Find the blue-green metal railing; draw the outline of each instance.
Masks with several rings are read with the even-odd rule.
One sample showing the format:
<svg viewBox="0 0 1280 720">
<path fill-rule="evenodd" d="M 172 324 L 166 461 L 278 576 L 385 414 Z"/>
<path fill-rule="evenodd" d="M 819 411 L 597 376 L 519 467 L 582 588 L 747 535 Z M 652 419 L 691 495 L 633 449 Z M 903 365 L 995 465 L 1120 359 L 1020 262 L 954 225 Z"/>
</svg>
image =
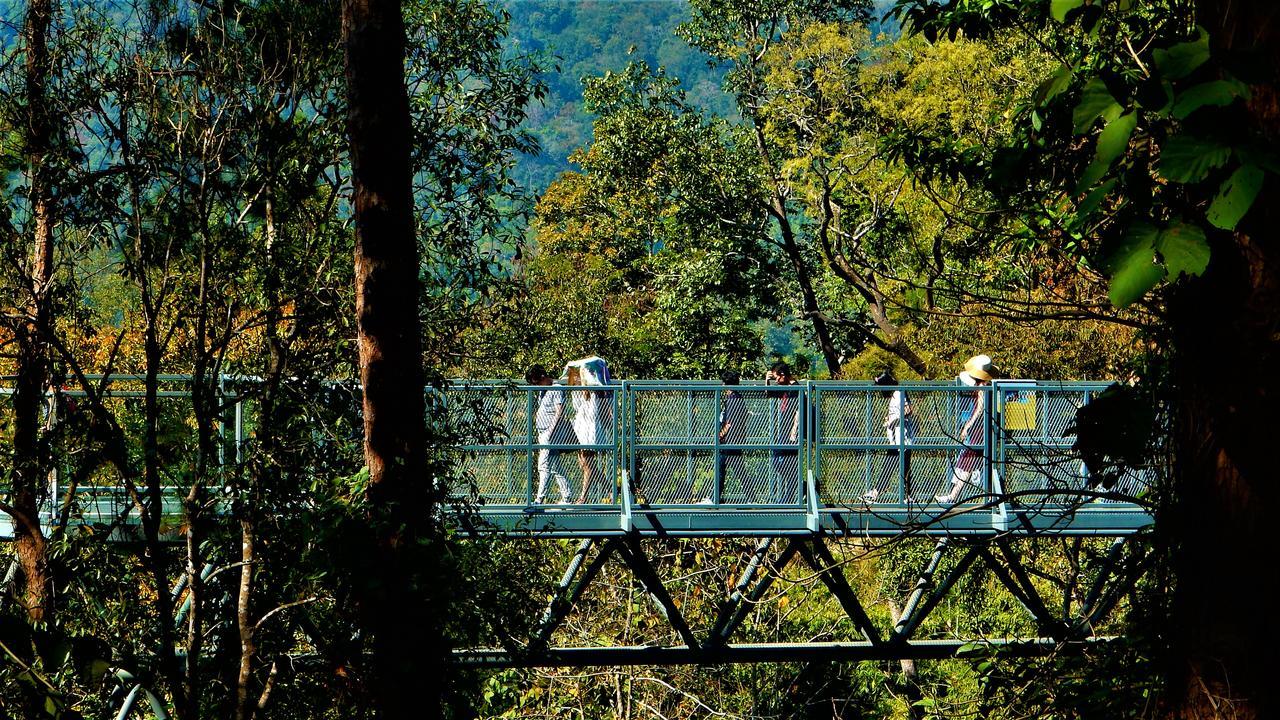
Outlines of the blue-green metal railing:
<svg viewBox="0 0 1280 720">
<path fill-rule="evenodd" d="M 1146 470 L 1129 470 L 1106 492 L 1100 492 L 1072 448 L 1074 413 L 1108 385 L 1094 382 L 997 381 L 992 387 L 967 387 L 954 383 L 912 383 L 891 387 L 845 382 L 810 382 L 787 386 L 686 381 L 629 381 L 601 387 L 526 386 L 504 381 L 456 381 L 444 390 L 429 390 L 472 441 L 458 447 L 460 465 L 469 482 L 458 494 L 478 500 L 483 529 L 587 537 L 633 532 L 668 535 L 845 533 L 892 534 L 907 530 L 935 533 L 1043 532 L 1125 534 L 1151 523 L 1140 499 L 1147 484 Z M 221 378 L 218 383 L 222 461 L 236 463 L 250 434 L 245 405 L 252 402 L 253 378 Z M 119 487 L 80 487 L 92 514 L 113 517 L 128 509 Z M 895 389 L 909 399 L 913 432 L 887 433 L 884 426 Z M 135 402 L 144 395 L 140 378 L 117 376 L 102 393 L 113 402 Z M 162 376 L 161 401 L 178 402 L 190 397 L 190 377 Z M 547 395 L 559 394 L 562 414 L 556 428 L 538 428 L 538 411 Z M 960 437 L 978 397 L 984 398 L 979 433 Z M 975 472 L 956 483 L 955 472 L 966 452 Z M 59 391 L 70 399 L 86 394 L 74 388 Z M 596 420 L 584 423 L 582 413 L 590 411 Z"/>
<path fill-rule="evenodd" d="M 616 421 L 612 441 L 579 444 L 566 432 L 554 443 L 533 443 L 533 399 L 523 402 L 523 429 L 513 434 L 510 416 L 496 423 L 500 431 L 487 442 L 464 446 L 463 462 L 485 515 L 500 529 L 583 535 L 636 531 L 661 534 L 830 532 L 888 534 L 909 528 L 941 533 L 1054 532 L 1102 534 L 1128 533 L 1151 522 L 1139 499 L 1146 485 L 1142 471 L 1130 471 L 1121 486 L 1100 493 L 1072 449 L 1074 414 L 1107 384 L 998 381 L 994 386 L 967 387 L 952 383 L 918 383 L 889 388 L 862 383 L 813 382 L 784 387 L 683 381 L 628 381 L 610 387 Z M 546 450 L 564 453 L 606 452 L 610 459 L 607 497 L 590 497 L 585 505 L 534 497 L 539 478 L 534 454 Z M 451 405 L 464 413 L 489 412 L 496 403 L 475 402 L 477 392 L 529 399 L 548 389 L 497 383 L 468 383 L 447 389 Z M 884 426 L 894 389 L 909 397 L 912 432 L 888 433 Z M 730 438 L 721 434 L 730 400 L 736 396 L 745 425 Z M 981 398 L 982 412 L 968 438 L 960 433 Z M 571 488 L 582 488 L 582 475 L 569 470 L 563 477 Z M 600 389 L 562 387 L 551 391 L 571 395 Z M 508 471 L 496 478 L 496 458 L 504 458 Z M 509 470 L 515 466 L 522 470 L 518 483 Z"/>
</svg>

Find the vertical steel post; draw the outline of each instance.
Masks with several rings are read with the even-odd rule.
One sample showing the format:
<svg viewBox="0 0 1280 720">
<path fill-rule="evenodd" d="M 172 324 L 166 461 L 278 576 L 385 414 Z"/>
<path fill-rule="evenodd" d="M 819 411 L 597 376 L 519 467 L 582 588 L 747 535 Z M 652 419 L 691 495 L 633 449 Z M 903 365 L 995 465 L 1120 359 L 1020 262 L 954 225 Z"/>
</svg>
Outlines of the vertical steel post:
<svg viewBox="0 0 1280 720">
<path fill-rule="evenodd" d="M 713 453 L 713 478 L 712 497 L 713 505 L 718 507 L 722 504 L 723 490 L 723 461 L 721 455 L 720 429 L 722 425 L 720 418 L 723 411 L 723 387 L 717 386 L 714 391 L 713 419 L 712 428 Z"/>
<path fill-rule="evenodd" d="M 526 385 L 525 389 L 526 399 L 526 490 L 525 497 L 526 505 L 532 505 L 534 496 L 534 486 L 537 458 L 544 450 L 541 446 L 541 438 L 536 436 L 535 413 L 535 391 Z M 538 398 L 540 407 L 543 396 Z M 555 437 L 549 437 L 548 440 L 555 441 Z M 543 488 L 549 493 L 551 488 Z M 562 502 L 566 499 L 561 497 Z"/>
</svg>

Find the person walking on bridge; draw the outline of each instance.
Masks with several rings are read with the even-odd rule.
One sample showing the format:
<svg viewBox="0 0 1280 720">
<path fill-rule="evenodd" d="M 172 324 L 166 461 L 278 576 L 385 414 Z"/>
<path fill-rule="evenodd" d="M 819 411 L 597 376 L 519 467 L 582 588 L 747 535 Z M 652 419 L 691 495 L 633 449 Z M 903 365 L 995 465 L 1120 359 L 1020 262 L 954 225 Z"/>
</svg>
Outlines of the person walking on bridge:
<svg viewBox="0 0 1280 720">
<path fill-rule="evenodd" d="M 952 485 L 947 493 L 935 496 L 935 501 L 940 504 L 950 504 L 958 500 L 964 490 L 981 490 L 981 479 L 976 484 L 971 480 L 980 470 L 984 456 L 986 427 L 986 392 L 983 388 L 991 383 L 996 371 L 989 356 L 977 355 L 968 360 L 958 378 L 965 385 L 975 388 L 973 410 L 958 434 L 965 446 L 957 460 L 953 470 Z"/>
<path fill-rule="evenodd" d="M 893 491 L 901 468 L 902 487 L 903 491 L 901 501 L 911 502 L 911 446 L 915 440 L 916 420 L 911 402 L 906 392 L 899 387 L 898 381 L 891 371 L 884 371 L 873 380 L 874 384 L 886 388 L 882 393 L 888 398 L 888 407 L 882 426 L 891 449 L 884 455 L 881 467 L 873 480 L 873 485 L 861 498 L 868 503 L 878 502 L 883 494 Z M 901 456 L 901 467 L 898 461 Z"/>
<path fill-rule="evenodd" d="M 560 504 L 570 503 L 570 492 L 561 462 L 561 452 L 559 448 L 545 446 L 563 444 L 567 438 L 568 427 L 564 417 L 564 391 L 560 389 L 536 391 L 535 425 L 539 449 L 537 455 L 538 485 L 533 498 L 534 505 L 543 503 L 549 479 L 554 479 L 560 494 Z M 525 377 L 527 384 L 533 386 L 551 386 L 555 383 L 542 365 L 536 364 L 530 367 Z"/>
<path fill-rule="evenodd" d="M 800 497 L 798 466 L 799 429 L 802 398 L 789 364 L 779 361 L 772 366 L 766 376 L 766 384 L 788 387 L 786 391 L 780 390 L 769 391 L 769 395 L 774 405 L 771 459 L 775 485 L 774 496 L 778 503 L 795 503 Z"/>
<path fill-rule="evenodd" d="M 720 378 L 726 388 L 723 392 L 718 434 L 720 444 L 734 446 L 744 444 L 747 440 L 747 431 L 749 412 L 745 399 L 736 388 L 740 382 L 740 374 L 735 371 L 725 371 Z M 744 501 L 753 504 L 759 502 L 760 481 L 748 468 L 742 447 L 732 447 L 720 450 L 721 460 L 718 472 L 717 483 L 723 498 L 727 470 L 741 487 Z"/>
<path fill-rule="evenodd" d="M 612 503 L 613 493 L 613 484 L 599 465 L 598 458 L 602 445 L 612 447 L 614 442 L 613 392 L 607 388 L 611 381 L 609 370 L 605 360 L 596 355 L 568 363 L 564 376 L 570 386 L 576 386 L 570 393 L 574 412 L 573 427 L 580 445 L 579 464 L 582 474 L 582 488 L 577 502 L 581 504 L 587 502 L 588 498 L 602 498 Z M 593 386 L 602 386 L 599 390 L 587 389 Z"/>
</svg>

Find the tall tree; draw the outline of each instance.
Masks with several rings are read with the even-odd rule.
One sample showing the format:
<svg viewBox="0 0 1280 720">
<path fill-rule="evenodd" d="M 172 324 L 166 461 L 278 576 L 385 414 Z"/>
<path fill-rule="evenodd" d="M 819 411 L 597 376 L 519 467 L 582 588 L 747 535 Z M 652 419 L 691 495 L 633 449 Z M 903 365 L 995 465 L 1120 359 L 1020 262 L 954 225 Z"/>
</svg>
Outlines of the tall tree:
<svg viewBox="0 0 1280 720">
<path fill-rule="evenodd" d="M 766 193 L 765 208 L 775 223 L 778 247 L 787 260 L 800 293 L 800 316 L 811 324 L 813 336 L 831 376 L 840 376 L 841 355 L 820 305 L 815 283 L 814 259 L 803 242 L 796 218 L 792 193 L 783 179 L 782 158 L 765 134 L 765 120 L 760 111 L 765 101 L 762 62 L 769 49 L 786 30 L 802 27 L 808 23 L 862 18 L 867 8 L 866 0 L 841 0 L 837 2 L 814 2 L 810 0 L 768 0 L 747 5 L 723 0 L 698 0 L 692 3 L 692 19 L 680 28 L 680 33 L 692 44 L 720 62 L 732 63 L 726 85 L 736 98 L 739 110 L 752 133 Z"/>
<path fill-rule="evenodd" d="M 1011 211 L 1043 238 L 1079 255 L 1109 276 L 1111 300 L 1117 305 L 1144 304 L 1160 315 L 1167 340 L 1169 372 L 1160 390 L 1173 405 L 1171 505 L 1156 524 L 1171 543 L 1174 586 L 1168 619 L 1164 716 L 1180 718 L 1273 716 L 1279 707 L 1268 668 L 1274 667 L 1278 640 L 1273 601 L 1280 589 L 1280 572 L 1255 566 L 1256 552 L 1270 541 L 1267 524 L 1280 508 L 1267 448 L 1280 428 L 1270 401 L 1280 389 L 1275 360 L 1280 354 L 1280 243 L 1275 236 L 1280 210 L 1277 194 L 1280 78 L 1280 7 L 1258 0 L 1239 2 L 1086 3 L 1082 0 L 986 3 L 901 1 L 899 8 L 917 31 L 931 36 L 962 31 L 970 37 L 1012 27 L 1032 32 L 1062 63 L 1039 87 L 1035 101 L 1017 111 L 1022 140 L 1004 145 L 983 169 L 969 168 L 1007 194 Z M 922 150 L 958 169 L 974 160 L 936 147 Z"/>
<path fill-rule="evenodd" d="M 53 587 L 47 542 L 40 524 L 41 502 L 46 493 L 46 476 L 50 469 L 43 430 L 46 392 L 50 383 L 48 342 L 53 323 L 51 303 L 54 262 L 54 212 L 50 169 L 54 131 L 47 92 L 51 71 L 49 36 L 54 10 L 53 0 L 33 0 L 28 3 L 22 35 L 25 48 L 25 84 L 26 124 L 24 136 L 27 158 L 28 204 L 30 215 L 31 248 L 26 273 L 26 297 L 16 329 L 17 353 L 17 376 L 14 387 L 14 423 L 11 514 L 14 518 L 15 545 L 24 580 L 24 601 L 29 619 L 34 622 L 53 620 Z"/>
<path fill-rule="evenodd" d="M 405 579 L 418 576 L 406 561 L 419 537 L 417 526 L 434 518 L 426 470 L 423 379 L 419 317 L 419 257 L 415 234 L 411 162 L 413 147 L 409 102 L 405 84 L 405 27 L 399 0 L 345 0 L 342 5 L 342 33 L 346 62 L 347 110 L 356 241 L 355 252 L 356 305 L 360 375 L 363 390 L 364 452 L 369 475 L 368 499 L 375 540 L 370 566 L 375 578 L 363 587 L 363 614 L 373 635 L 373 693 L 383 718 L 439 717 L 442 679 L 437 650 L 442 642 L 438 615 L 428 613 L 415 601 L 422 588 L 406 587 Z"/>
</svg>

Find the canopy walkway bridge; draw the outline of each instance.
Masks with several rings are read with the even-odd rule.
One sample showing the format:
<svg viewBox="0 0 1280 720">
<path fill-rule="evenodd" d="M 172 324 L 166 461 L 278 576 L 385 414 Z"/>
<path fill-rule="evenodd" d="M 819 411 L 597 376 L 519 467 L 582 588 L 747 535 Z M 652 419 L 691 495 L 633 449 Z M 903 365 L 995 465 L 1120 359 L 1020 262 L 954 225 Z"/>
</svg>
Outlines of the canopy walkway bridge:
<svg viewBox="0 0 1280 720">
<path fill-rule="evenodd" d="M 1018 654 L 1040 654 L 1105 641 L 1094 632 L 1151 564 L 1139 532 L 1152 523 L 1146 495 L 1149 473 L 1140 467 L 1094 479 L 1073 449 L 1075 413 L 1108 387 L 1105 383 L 1010 380 L 973 388 L 954 383 L 911 383 L 893 387 L 841 382 L 729 386 L 697 381 L 628 381 L 601 387 L 529 386 L 500 381 L 457 381 L 444 390 L 428 390 L 467 440 L 457 448 L 463 478 L 446 518 L 462 536 L 506 537 L 514 541 L 574 541 L 563 576 L 532 637 L 517 648 L 473 648 L 455 651 L 456 662 L 473 666 L 606 665 L 948 657 L 986 646 Z M 675 644 L 555 646 L 557 632 L 610 560 L 628 567 L 669 627 Z M 801 562 L 834 597 L 850 623 L 849 639 L 756 643 L 731 641 L 791 562 Z M 739 538 L 741 575 L 700 625 L 687 620 L 646 549 L 671 538 Z M 1025 637 L 975 638 L 919 637 L 930 614 L 964 575 L 985 571 L 1026 610 L 1034 632 Z M 845 574 L 841 543 L 928 537 L 934 545 L 914 587 L 888 621 L 867 609 Z M 1095 555 L 1055 598 L 1019 547 L 1043 538 L 1100 538 Z M 224 409 L 222 462 L 235 464 L 252 436 L 253 382 L 229 378 L 219 384 Z M 121 487 L 84 485 L 72 489 L 76 499 L 72 523 L 127 525 L 138 513 Z M 189 379 L 170 375 L 165 401 L 190 399 Z M 893 395 L 904 392 L 911 414 L 892 423 Z M 137 385 L 107 391 L 115 402 L 137 402 Z M 181 515 L 177 487 L 165 503 L 168 516 Z M 338 393 L 358 413 L 358 389 Z M 69 496 L 53 478 L 50 498 Z"/>
</svg>

